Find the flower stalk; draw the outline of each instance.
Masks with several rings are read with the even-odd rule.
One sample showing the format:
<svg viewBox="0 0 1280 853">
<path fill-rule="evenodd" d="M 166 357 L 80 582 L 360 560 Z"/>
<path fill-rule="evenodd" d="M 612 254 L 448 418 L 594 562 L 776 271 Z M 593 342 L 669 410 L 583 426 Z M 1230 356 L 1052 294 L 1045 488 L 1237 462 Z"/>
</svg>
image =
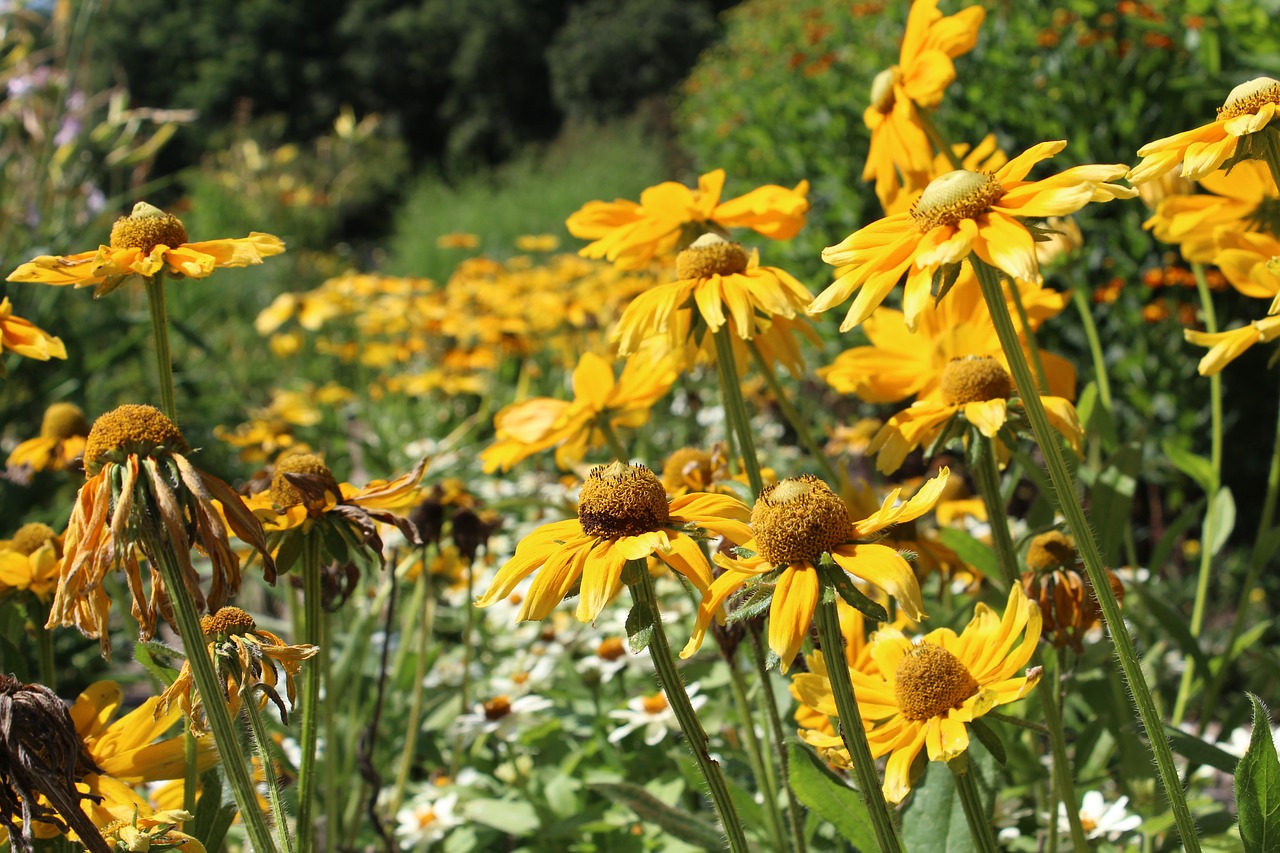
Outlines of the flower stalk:
<svg viewBox="0 0 1280 853">
<path fill-rule="evenodd" d="M 771 743 L 777 757 L 781 782 L 786 793 L 792 838 L 797 853 L 803 853 L 807 848 L 804 829 L 804 811 L 790 783 L 789 760 L 785 737 L 771 678 L 767 666 L 767 656 L 763 644 L 761 626 L 756 622 L 748 626 L 753 659 L 761 686 L 761 703 L 766 708 Z"/>
<path fill-rule="evenodd" d="M 750 425 L 750 419 L 741 391 L 729 327 L 726 323 L 714 332 L 717 360 L 717 371 L 725 413 L 727 429 L 735 432 L 738 437 L 738 447 L 753 494 L 758 495 L 763 487 L 763 480 Z"/>
<path fill-rule="evenodd" d="M 840 485 L 845 481 L 837 472 L 809 429 L 807 423 L 787 396 L 775 373 L 765 360 L 756 343 L 753 339 L 747 343 L 754 363 L 764 377 L 777 405 L 815 462 L 819 465 L 825 478 L 833 484 Z"/>
<path fill-rule="evenodd" d="M 410 706 L 402 761 L 398 771 L 388 812 L 394 816 L 400 808 L 414 759 L 417 738 L 423 709 L 424 685 L 427 669 L 427 659 L 430 641 L 433 636 L 436 606 L 435 595 L 427 562 L 428 546 L 424 545 L 421 550 L 422 558 L 422 568 L 418 580 L 415 596 L 419 601 L 421 618 L 417 626 L 415 672 L 411 689 Z"/>
<path fill-rule="evenodd" d="M 974 432 L 970 447 L 971 468 L 979 494 L 986 510 L 992 534 L 993 543 L 1006 594 L 1018 581 L 1019 574 L 1016 553 L 1009 529 L 1005 504 L 1000 487 L 1000 480 L 997 466 L 995 440 Z"/>
<path fill-rule="evenodd" d="M 301 703 L 301 719 L 299 741 L 301 756 L 299 765 L 297 827 L 297 853 L 307 853 L 313 848 L 315 823 L 312 812 L 316 780 L 316 748 L 319 722 L 320 686 L 324 667 L 317 661 L 304 670 Z M 312 531 L 306 536 L 298 562 L 303 582 L 303 642 L 321 648 L 320 654 L 328 657 L 327 647 L 323 643 L 323 599 L 321 571 L 322 553 L 322 541 L 318 531 Z"/>
<path fill-rule="evenodd" d="M 250 731 L 255 743 L 262 766 L 270 808 L 274 818 L 274 825 L 281 853 L 293 853 L 293 845 L 288 829 L 288 821 L 271 752 L 272 740 L 252 685 L 247 690 L 241 689 L 242 702 L 249 724 Z"/>
<path fill-rule="evenodd" d="M 1124 623 L 1119 604 L 1110 585 L 1098 544 L 1076 497 L 1075 484 L 1054 431 L 1038 395 L 1027 395 L 1023 400 L 1024 408 L 1042 452 L 1054 491 L 1054 501 L 1065 517 L 1075 540 L 1117 651 L 1126 684 L 1137 706 L 1183 846 L 1190 853 L 1199 853 L 1201 848 L 1163 724 L 1144 676 L 1133 639 Z M 1000 272 L 973 256 L 972 261 L 986 302 L 1017 386 L 1025 388 L 1034 387 L 1034 380 L 1003 296 Z"/>
<path fill-rule="evenodd" d="M 972 839 L 980 853 L 996 853 L 997 847 L 992 832 L 990 816 L 986 814 L 974 777 L 969 768 L 969 756 L 966 752 L 946 763 L 948 768 L 952 771 L 957 793 L 963 807 Z"/>
<path fill-rule="evenodd" d="M 167 417 L 176 422 L 177 418 L 172 363 L 169 341 L 164 274 L 161 270 L 154 276 L 144 278 L 145 287 L 149 308 L 156 355 L 160 397 L 160 409 Z"/>
<path fill-rule="evenodd" d="M 730 674 L 730 687 L 741 718 L 741 731 L 748 758 L 758 786 L 764 799 L 764 812 L 770 834 L 777 851 L 788 851 L 788 843 L 777 801 L 777 789 L 771 766 L 766 768 L 764 755 L 759 738 L 756 733 L 743 672 L 737 667 L 736 656 L 726 661 Z"/>
<path fill-rule="evenodd" d="M 1075 789 L 1071 765 L 1066 746 L 1065 734 L 1059 705 L 1060 697 L 1058 686 L 1061 682 L 1060 659 L 1053 654 L 1054 665 L 1051 677 L 1042 678 L 1038 687 L 1053 760 L 1052 770 L 1054 795 L 1050 799 L 1050 818 L 1052 823 L 1059 800 L 1064 804 L 1075 853 L 1090 853 L 1090 846 L 1080 818 L 1079 802 Z M 1050 837 L 1056 841 L 1057 833 L 1055 828 Z"/>
</svg>

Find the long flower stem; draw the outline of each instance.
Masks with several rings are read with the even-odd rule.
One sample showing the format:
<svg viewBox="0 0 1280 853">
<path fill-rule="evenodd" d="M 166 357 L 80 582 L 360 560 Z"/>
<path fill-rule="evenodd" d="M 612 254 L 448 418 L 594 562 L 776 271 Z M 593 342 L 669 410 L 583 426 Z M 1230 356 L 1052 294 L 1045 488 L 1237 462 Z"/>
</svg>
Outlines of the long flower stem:
<svg viewBox="0 0 1280 853">
<path fill-rule="evenodd" d="M 1041 701 L 1053 759 L 1053 787 L 1055 794 L 1049 802 L 1050 838 L 1057 839 L 1056 820 L 1057 800 L 1064 804 L 1073 845 L 1076 853 L 1089 853 L 1090 847 L 1081 821 L 1079 805 L 1066 746 L 1065 734 L 1059 702 L 1060 698 L 1058 687 L 1061 681 L 1060 659 L 1054 654 L 1054 665 L 1051 678 L 1042 678 L 1039 686 Z"/>
<path fill-rule="evenodd" d="M 250 690 L 241 692 L 242 703 L 249 721 L 251 733 L 256 744 L 265 779 L 269 803 L 274 819 L 275 829 L 282 853 L 293 853 L 293 846 L 288 830 L 288 822 L 282 799 L 278 778 L 271 755 L 271 739 L 254 691 Z"/>
<path fill-rule="evenodd" d="M 888 809 L 864 727 L 845 656 L 843 635 L 840 628 L 834 589 L 823 588 L 817 610 L 817 625 L 827 671 L 838 712 L 840 734 L 849 753 L 858 782 L 858 787 L 868 811 L 881 853 L 898 853 L 904 849 Z"/>
<path fill-rule="evenodd" d="M 1019 574 L 1016 553 L 1009 529 L 1006 506 L 1001 490 L 994 439 L 979 434 L 970 442 L 971 470 L 980 496 L 986 509 L 993 542 L 1006 593 L 1018 582 Z"/>
<path fill-rule="evenodd" d="M 320 687 L 323 669 L 318 661 L 314 661 L 304 670 L 301 703 L 301 726 L 299 741 L 301 755 L 299 768 L 297 822 L 297 853 L 307 853 L 313 848 L 315 837 L 312 810 L 317 774 L 316 759 L 319 719 Z M 323 635 L 321 562 L 323 545 L 319 530 L 313 530 L 306 534 L 298 566 L 303 582 L 303 642 L 319 646 L 321 655 L 328 655 L 328 649 L 322 645 Z M 328 827 L 330 835 L 333 827 Z"/>
<path fill-rule="evenodd" d="M 416 595 L 421 598 L 421 620 L 417 627 L 415 671 L 411 691 L 409 715 L 405 736 L 404 751 L 400 767 L 398 771 L 388 812 L 393 816 L 397 813 L 402 802 L 409 774 L 414 761 L 418 731 L 421 721 L 428 652 L 434 628 L 436 602 L 427 559 L 427 546 L 422 547 L 422 566 L 418 581 Z"/>
<path fill-rule="evenodd" d="M 735 853 L 746 853 L 749 849 L 743 827 L 732 801 L 728 788 L 718 764 L 709 754 L 707 736 L 691 703 L 664 630 L 652 578 L 645 560 L 628 561 L 623 580 L 628 584 L 635 606 L 641 610 L 642 622 L 653 625 L 648 648 L 661 686 L 693 753 L 709 790 L 731 850 Z"/>
<path fill-rule="evenodd" d="M 628 463 L 631 457 L 619 439 L 607 416 L 601 416 L 597 422 L 597 426 L 604 437 L 610 450 L 619 462 Z"/>
<path fill-rule="evenodd" d="M 945 139 L 933 121 L 927 109 L 913 102 L 914 109 L 918 122 L 928 138 L 938 152 L 944 155 L 953 169 L 962 169 L 963 165 L 960 159 L 956 154 L 952 147 Z"/>
<path fill-rule="evenodd" d="M 973 775 L 969 769 L 968 754 L 964 753 L 947 764 L 952 771 L 956 790 L 964 810 L 967 822 L 976 847 L 982 853 L 996 853 L 997 849 L 992 829 L 990 816 L 985 812 Z"/>
<path fill-rule="evenodd" d="M 48 608 L 39 608 L 33 596 L 31 607 L 34 611 L 35 618 L 31 619 L 37 649 L 38 663 L 38 671 L 40 683 L 52 690 L 56 690 L 57 670 L 54 652 L 52 632 L 46 627 L 48 615 Z"/>
<path fill-rule="evenodd" d="M 763 481 L 750 424 L 750 420 L 741 391 L 729 325 L 725 323 L 714 334 L 717 357 L 718 378 L 728 426 L 737 433 L 740 452 L 753 494 L 758 495 L 763 488 Z"/>
<path fill-rule="evenodd" d="M 1207 508 L 1201 538 L 1201 550 L 1195 597 L 1189 631 L 1198 643 L 1203 630 L 1213 555 L 1210 542 L 1216 532 L 1211 527 L 1214 504 L 1217 500 L 1220 485 L 1224 434 L 1223 427 L 1223 394 L 1221 374 L 1216 373 L 1210 377 L 1211 433 L 1211 449 L 1210 454 L 1211 474 Z M 1193 262 L 1192 269 L 1196 281 L 1206 332 L 1212 335 L 1218 331 L 1215 312 L 1203 265 Z M 1172 723 L 1175 727 L 1182 722 L 1196 677 L 1195 658 L 1188 657 L 1181 679 L 1172 714 Z"/>
<path fill-rule="evenodd" d="M 1034 330 L 1024 304 L 1020 288 L 1015 284 L 1011 282 L 1008 287 L 1010 298 L 1018 315 L 1022 336 L 1026 342 L 1031 358 L 1031 363 L 1041 394 L 1050 394 L 1047 374 L 1044 368 Z"/>
<path fill-rule="evenodd" d="M 255 787 L 246 766 L 234 723 L 223 697 L 223 685 L 206 650 L 206 643 L 194 603 L 184 581 L 177 559 L 157 531 L 151 530 L 146 535 L 152 540 L 149 552 L 155 559 L 174 611 L 177 627 L 197 689 L 204 698 L 203 706 L 230 787 L 240 812 L 241 819 L 250 843 L 257 853 L 277 853 L 277 849 L 259 806 Z"/>
<path fill-rule="evenodd" d="M 1085 333 L 1094 369 L 1094 377 L 1097 384 L 1100 400 L 1108 412 L 1113 411 L 1113 400 L 1109 376 L 1097 327 L 1084 287 L 1078 286 L 1073 282 L 1071 287 L 1073 303 L 1075 306 Z"/>
<path fill-rule="evenodd" d="M 763 357 L 756 342 L 753 340 L 748 342 L 748 349 L 757 368 L 764 377 L 777 405 L 813 459 L 821 468 L 824 475 L 833 486 L 839 486 L 842 480 L 809 429 L 809 422 L 801 416 L 785 392 L 773 369 Z"/>
<path fill-rule="evenodd" d="M 1022 402 L 1043 455 L 1054 490 L 1055 502 L 1066 518 L 1077 545 L 1115 645 L 1127 685 L 1138 709 L 1184 848 L 1191 853 L 1199 853 L 1200 845 L 1163 724 L 1144 676 L 1134 642 L 1123 620 L 1120 608 L 1105 572 L 1105 565 L 1097 542 L 1076 496 L 1076 488 L 1055 433 L 1038 395 L 1027 395 Z M 987 265 L 975 256 L 971 257 L 983 294 L 1017 385 L 1024 388 L 1034 387 L 1034 380 L 1003 297 L 999 271 Z"/>
<path fill-rule="evenodd" d="M 779 853 L 789 848 L 778 805 L 776 783 L 770 768 L 766 768 L 760 740 L 756 733 L 750 702 L 747 695 L 745 679 L 734 658 L 726 661 L 730 674 L 730 687 L 742 721 L 742 734 L 750 764 L 764 800 L 764 811 L 770 834 Z"/>
<path fill-rule="evenodd" d="M 797 853 L 804 853 L 807 847 L 804 828 L 804 811 L 790 782 L 789 763 L 786 741 L 771 678 L 767 665 L 767 657 L 758 622 L 748 626 L 748 633 L 751 641 L 752 657 L 761 686 L 761 701 L 765 708 L 768 722 L 770 739 L 778 761 L 781 782 L 787 798 L 792 837 Z"/>
<path fill-rule="evenodd" d="M 475 631 L 475 621 L 476 611 L 474 589 L 474 561 L 468 561 L 466 569 L 467 587 L 467 598 L 466 617 L 463 640 L 462 669 L 460 685 L 460 697 L 462 713 L 466 713 L 469 707 L 470 698 L 471 664 Z M 451 759 L 450 776 L 455 779 L 459 771 L 464 745 L 462 733 L 460 731 L 455 735 Z"/>
<path fill-rule="evenodd" d="M 145 288 L 149 306 L 153 337 L 156 353 L 161 409 L 167 417 L 176 422 L 177 418 L 165 296 L 165 284 L 163 270 L 154 276 L 144 278 Z"/>
</svg>

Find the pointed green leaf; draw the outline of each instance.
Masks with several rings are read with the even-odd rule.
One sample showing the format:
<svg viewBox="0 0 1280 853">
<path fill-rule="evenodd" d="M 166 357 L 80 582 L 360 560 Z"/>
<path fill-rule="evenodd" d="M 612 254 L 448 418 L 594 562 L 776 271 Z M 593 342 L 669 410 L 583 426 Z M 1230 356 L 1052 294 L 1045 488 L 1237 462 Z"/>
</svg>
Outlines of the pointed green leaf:
<svg viewBox="0 0 1280 853">
<path fill-rule="evenodd" d="M 1246 851 L 1250 853 L 1280 853 L 1280 765 L 1271 731 L 1269 713 L 1258 697 L 1249 694 L 1253 705 L 1253 729 L 1249 747 L 1237 766 L 1235 777 L 1235 791 L 1240 833 Z"/>
<path fill-rule="evenodd" d="M 709 851 L 719 851 L 725 847 L 724 837 L 718 827 L 668 805 L 640 786 L 626 783 L 594 783 L 589 788 L 630 809 L 642 820 L 656 825 L 677 839 Z"/>
<path fill-rule="evenodd" d="M 1181 447 L 1172 439 L 1166 439 L 1162 444 L 1162 449 L 1165 455 L 1173 465 L 1196 482 L 1204 492 L 1210 492 L 1213 482 L 1213 470 L 1211 462 L 1207 459 Z"/>
<path fill-rule="evenodd" d="M 965 563 L 988 577 L 999 577 L 999 570 L 995 554 L 991 547 L 983 543 L 965 531 L 958 528 L 944 528 L 938 531 L 942 543 L 956 553 Z"/>
<path fill-rule="evenodd" d="M 976 850 L 962 804 L 956 788 L 952 771 L 943 762 L 929 762 L 923 780 L 913 788 L 910 803 L 903 816 L 902 833 L 906 848 L 913 853 L 972 853 Z M 980 744 L 972 742 L 968 753 L 970 773 L 974 775 L 986 812 L 991 815 L 994 798 L 990 783 L 994 773 L 993 759 Z"/>
<path fill-rule="evenodd" d="M 652 637 L 655 625 L 653 609 L 643 603 L 637 602 L 628 613 L 625 623 L 625 628 L 631 649 L 634 653 L 638 654 L 647 648 Z"/>
<path fill-rule="evenodd" d="M 839 567 L 823 562 L 818 567 L 821 577 L 830 584 L 845 602 L 859 611 L 875 625 L 888 621 L 888 614 L 883 606 L 864 595 L 853 583 L 848 573 Z"/>
<path fill-rule="evenodd" d="M 1211 500 L 1206 516 L 1203 547 L 1208 547 L 1210 555 L 1217 555 L 1226 543 L 1234 527 L 1236 516 L 1236 507 L 1231 489 L 1223 486 Z"/>
<path fill-rule="evenodd" d="M 972 721 L 968 724 L 971 732 L 991 754 L 997 764 L 1004 767 L 1007 763 L 1007 753 L 1002 739 L 998 731 L 980 718 Z"/>
<path fill-rule="evenodd" d="M 793 743 L 789 747 L 789 761 L 790 783 L 799 801 L 824 821 L 831 824 L 840 836 L 862 851 L 869 853 L 878 849 L 869 814 L 860 794 L 832 772 L 808 749 Z"/>
</svg>

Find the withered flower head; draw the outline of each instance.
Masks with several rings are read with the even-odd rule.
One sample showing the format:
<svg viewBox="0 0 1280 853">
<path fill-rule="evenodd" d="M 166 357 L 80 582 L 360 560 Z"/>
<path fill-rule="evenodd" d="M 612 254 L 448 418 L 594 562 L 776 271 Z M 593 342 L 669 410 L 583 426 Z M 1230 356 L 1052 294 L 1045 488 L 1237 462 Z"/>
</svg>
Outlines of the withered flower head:
<svg viewBox="0 0 1280 853">
<path fill-rule="evenodd" d="M 478 511 L 468 508 L 456 510 L 451 519 L 452 538 L 461 555 L 467 563 L 473 563 L 481 547 L 487 546 L 488 539 L 501 527 L 502 519 L 498 514 L 491 511 Z"/>
<path fill-rule="evenodd" d="M 1027 554 L 1028 571 L 1020 579 L 1028 597 L 1039 604 L 1043 619 L 1043 637 L 1058 647 L 1071 646 L 1076 652 L 1082 652 L 1084 634 L 1100 623 L 1101 613 L 1094 590 L 1088 578 L 1079 572 L 1077 552 L 1072 538 L 1058 531 L 1050 531 L 1032 538 Z M 1122 583 L 1111 570 L 1106 569 L 1107 578 L 1118 601 L 1122 603 L 1125 593 Z"/>
</svg>

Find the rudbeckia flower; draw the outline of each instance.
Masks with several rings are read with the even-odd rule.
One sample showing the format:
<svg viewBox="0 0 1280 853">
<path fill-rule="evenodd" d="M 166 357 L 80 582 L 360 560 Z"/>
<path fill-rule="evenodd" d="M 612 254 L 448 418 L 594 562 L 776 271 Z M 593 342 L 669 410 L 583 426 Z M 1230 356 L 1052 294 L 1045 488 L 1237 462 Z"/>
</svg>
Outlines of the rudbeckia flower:
<svg viewBox="0 0 1280 853">
<path fill-rule="evenodd" d="M 1015 396 L 1011 377 L 1006 369 L 997 359 L 990 356 L 971 356 L 951 359 L 941 376 L 939 398 L 919 401 L 890 418 L 873 440 L 868 452 L 878 452 L 877 469 L 886 474 L 896 471 L 911 451 L 936 439 L 953 418 L 960 415 L 988 438 L 996 437 L 1008 420 L 1011 399 Z M 1083 433 L 1075 408 L 1069 400 L 1054 396 L 1040 396 L 1051 424 L 1079 451 Z"/>
<path fill-rule="evenodd" d="M 31 471 L 64 470 L 70 467 L 82 456 L 89 431 L 89 425 L 81 408 L 71 403 L 60 402 L 50 405 L 43 414 L 39 435 L 18 444 L 10 454 L 5 465 L 12 473 L 17 469 L 27 469 Z"/>
<path fill-rule="evenodd" d="M 704 593 L 711 587 L 711 569 L 696 537 L 707 533 L 720 536 L 734 544 L 746 541 L 751 534 L 746 522 L 750 510 L 740 500 L 724 494 L 692 493 L 668 501 L 662 482 L 647 467 L 616 462 L 592 469 L 580 492 L 577 518 L 544 525 L 524 538 L 475 604 L 483 608 L 505 599 L 523 579 L 537 572 L 521 605 L 517 620 L 542 620 L 573 590 L 579 589 L 576 616 L 581 622 L 593 622 L 622 586 L 622 572 L 627 560 L 643 560 L 654 555 Z"/>
<path fill-rule="evenodd" d="M 591 201 L 568 218 L 566 225 L 573 236 L 594 241 L 579 252 L 583 257 L 608 259 L 621 269 L 640 269 L 656 256 L 677 249 L 687 226 L 694 232 L 685 236 L 686 242 L 707 231 L 745 226 L 770 239 L 789 240 L 803 227 L 809 206 L 806 196 L 809 188 L 808 181 L 801 181 L 792 191 L 778 185 L 766 185 L 742 196 L 724 202 L 720 199 L 726 175 L 722 168 L 701 176 L 696 191 L 676 182 L 666 182 L 644 190 L 638 203 L 620 199 L 611 202 Z"/>
<path fill-rule="evenodd" d="M 274 570 L 261 525 L 227 483 L 194 467 L 187 458 L 188 445 L 177 427 L 159 410 L 146 405 L 126 405 L 100 416 L 89 433 L 84 456 L 87 481 L 80 489 L 64 538 L 64 555 L 47 627 L 74 625 L 87 637 L 100 639 L 104 656 L 111 650 L 107 626 L 110 604 L 103 579 L 110 570 L 123 568 L 133 600 L 132 611 L 144 639 L 154 636 L 157 611 L 164 612 L 168 598 L 155 565 L 163 548 L 176 560 L 197 608 L 218 608 L 239 589 L 239 560 L 228 539 L 228 525 L 237 537 L 263 554 L 264 572 L 273 581 Z M 206 596 L 191 560 L 192 547 L 198 545 L 212 565 L 211 586 Z M 150 594 L 145 590 L 138 558 L 139 550 L 152 567 Z"/>
<path fill-rule="evenodd" d="M 1126 174 L 1123 165 L 1089 165 L 1070 168 L 1060 174 L 1036 181 L 1024 180 L 1034 165 L 1062 151 L 1066 142 L 1043 142 L 1014 158 L 991 175 L 960 169 L 933 179 L 909 212 L 890 215 L 860 230 L 822 252 L 823 261 L 848 270 L 822 292 L 809 307 L 810 312 L 823 313 L 859 291 L 839 330 L 848 331 L 867 319 L 906 273 L 903 307 L 908 327 L 914 329 L 918 315 L 931 293 L 934 277 L 943 268 L 960 263 L 972 253 L 1015 280 L 1039 280 L 1033 232 L 1020 220 L 1064 215 L 1077 211 L 1089 203 L 1136 196 L 1136 191 L 1109 182 Z"/>
<path fill-rule="evenodd" d="M 900 803 L 911 790 L 910 768 L 922 748 L 932 761 L 950 761 L 968 750 L 969 736 L 966 724 L 1005 704 L 1024 698 L 1038 682 L 1041 674 L 1039 667 L 1023 671 L 1034 652 L 1042 629 L 1039 608 L 1027 598 L 1020 585 L 1013 586 L 1002 618 L 980 602 L 974 617 L 959 636 L 949 628 L 937 629 L 915 643 L 895 627 L 882 627 L 870 640 L 870 658 L 875 662 L 875 670 L 849 670 L 873 757 L 888 755 L 883 790 L 887 802 Z M 795 676 L 793 684 L 804 703 L 830 716 L 838 715 L 829 680 L 813 674 Z M 849 763 L 840 736 L 803 730 L 800 737 L 826 755 L 842 755 L 845 767 Z"/>
<path fill-rule="evenodd" d="M 138 850 L 177 851 L 181 853 L 205 853 L 205 848 L 199 840 L 176 828 L 192 820 L 194 815 L 180 809 L 146 813 L 150 811 L 137 808 L 123 809 L 118 807 L 111 810 L 116 819 L 99 828 L 103 838 L 114 850 L 134 851 Z"/>
<path fill-rule="evenodd" d="M 1239 328 L 1213 334 L 1190 329 L 1183 330 L 1185 339 L 1194 345 L 1210 347 L 1209 352 L 1204 355 L 1198 365 L 1199 375 L 1210 376 L 1219 372 L 1228 364 L 1256 344 L 1270 342 L 1280 337 L 1280 314 L 1269 316 Z"/>
<path fill-rule="evenodd" d="M 893 597 L 909 617 L 917 621 L 925 617 L 919 584 L 909 563 L 894 549 L 871 542 L 890 525 L 915 519 L 929 510 L 938 499 L 950 473 L 945 468 L 906 502 L 896 505 L 902 490 L 894 490 L 874 514 L 858 522 L 853 522 L 843 501 L 823 482 L 810 474 L 785 479 L 762 490 L 751 513 L 752 538 L 740 548 L 755 555 L 736 560 L 717 555 L 716 563 L 727 570 L 713 583 L 701 602 L 693 635 L 680 656 L 689 657 L 699 648 L 712 619 L 723 618 L 722 604 L 751 580 L 774 583 L 769 613 L 768 639 L 770 648 L 778 655 L 783 672 L 789 668 L 809 630 L 821 591 L 817 567 L 828 555 L 839 569 Z"/>
<path fill-rule="evenodd" d="M 1271 300 L 1267 314 L 1280 314 L 1280 259 L 1280 239 L 1270 233 L 1237 231 L 1224 228 L 1216 233 L 1216 249 L 1213 260 L 1233 288 L 1246 296 Z"/>
<path fill-rule="evenodd" d="M 1204 264 L 1216 264 L 1217 239 L 1220 228 L 1232 233 L 1264 230 L 1280 234 L 1280 221 L 1276 220 L 1275 211 L 1280 201 L 1280 193 L 1266 164 L 1258 161 L 1246 161 L 1237 164 L 1228 172 L 1215 172 L 1207 175 L 1199 182 L 1209 193 L 1176 195 L 1163 199 L 1153 216 L 1143 224 L 1161 241 L 1179 245 L 1182 255 L 1187 261 Z"/>
<path fill-rule="evenodd" d="M 1026 558 L 1027 571 L 1021 576 L 1020 582 L 1025 592 L 1040 608 L 1044 637 L 1059 648 L 1070 645 L 1077 653 L 1083 653 L 1083 640 L 1088 631 L 1102 623 L 1102 615 L 1091 581 L 1079 572 L 1080 561 L 1073 539 L 1060 531 L 1052 530 L 1033 537 L 1028 547 Z M 1123 584 L 1111 569 L 1106 569 L 1109 584 L 1118 602 L 1122 604 L 1125 596 Z"/>
<path fill-rule="evenodd" d="M 43 601 L 47 600 L 57 583 L 62 552 L 62 538 L 51 528 L 41 523 L 29 523 L 19 528 L 10 540 L 0 541 L 0 594 L 12 591 L 29 591 Z"/>
<path fill-rule="evenodd" d="M 284 253 L 284 243 L 273 235 L 252 231 L 248 237 L 190 242 L 181 220 L 145 202 L 138 202 L 129 216 L 118 219 L 112 228 L 109 245 L 100 246 L 97 250 L 64 256 L 40 256 L 22 265 L 8 277 L 7 281 L 96 287 L 95 297 L 106 295 L 132 276 L 150 278 L 166 271 L 174 277 L 205 278 L 218 268 L 239 267 L 261 263 L 264 258 Z"/>
<path fill-rule="evenodd" d="M 656 286 L 635 297 L 623 312 L 613 333 L 621 355 L 633 354 L 645 339 L 655 334 L 682 335 L 670 341 L 673 349 L 681 348 L 688 333 L 701 338 L 703 328 L 714 334 L 728 322 L 735 336 L 747 341 L 767 329 L 775 315 L 790 319 L 804 313 L 813 296 L 804 286 L 784 270 L 759 265 L 758 252 L 747 253 L 739 244 L 730 242 L 716 234 L 703 234 L 676 257 L 677 282 Z M 697 307 L 693 327 L 687 329 L 672 321 L 675 314 L 690 304 Z"/>
<path fill-rule="evenodd" d="M 1267 128 L 1280 104 L 1280 81 L 1267 77 L 1260 77 L 1240 84 L 1231 90 L 1223 104 L 1217 111 L 1217 118 L 1208 124 L 1145 144 L 1136 152 L 1144 159 L 1128 173 L 1128 180 L 1136 185 L 1158 178 L 1182 163 L 1181 176 L 1197 181 L 1218 169 L 1236 154 L 1242 140 Z"/>
<path fill-rule="evenodd" d="M 662 468 L 661 479 L 668 494 L 677 497 L 693 492 L 716 492 L 737 495 L 731 483 L 736 481 L 741 487 L 748 487 L 745 473 L 739 464 L 739 473 L 736 478 L 731 476 L 729 470 L 729 460 L 724 443 L 717 442 L 708 450 L 692 447 L 684 447 L 676 450 L 667 457 Z M 765 483 L 776 482 L 776 476 L 772 470 L 766 468 L 761 471 Z"/>
<path fill-rule="evenodd" d="M 0 354 L 6 351 L 11 351 L 28 358 L 44 361 L 54 358 L 66 359 L 65 345 L 60 338 L 51 335 L 27 320 L 13 314 L 11 301 L 6 297 L 0 301 Z"/>
<path fill-rule="evenodd" d="M 899 171 L 908 185 L 928 175 L 933 158 L 933 147 L 921 124 L 917 109 L 937 107 L 956 74 L 952 59 L 973 49 L 986 12 L 981 6 L 970 6 L 953 15 L 945 16 L 938 9 L 938 0 L 917 0 L 911 6 L 898 64 L 876 74 L 871 89 L 871 103 L 864 112 L 864 122 L 871 131 L 870 147 L 862 178 L 875 181 L 877 194 L 887 209 L 897 188 Z"/>
</svg>

